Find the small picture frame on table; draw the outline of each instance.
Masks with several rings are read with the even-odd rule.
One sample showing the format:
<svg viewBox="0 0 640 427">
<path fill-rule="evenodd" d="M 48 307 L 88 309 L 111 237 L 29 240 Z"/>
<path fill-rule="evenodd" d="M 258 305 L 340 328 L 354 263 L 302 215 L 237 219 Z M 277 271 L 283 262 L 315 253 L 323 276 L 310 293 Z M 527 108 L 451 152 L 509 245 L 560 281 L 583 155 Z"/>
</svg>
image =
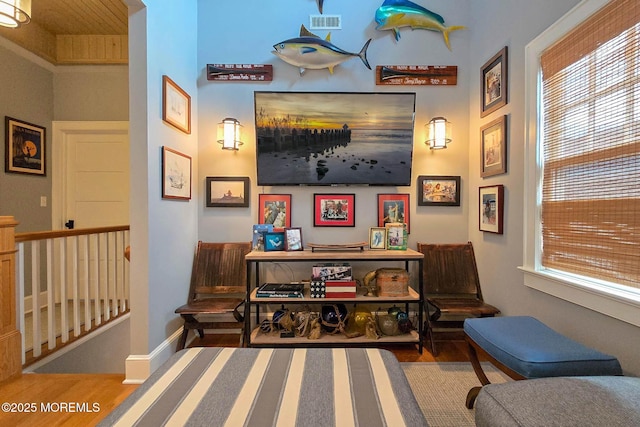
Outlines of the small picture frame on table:
<svg viewBox="0 0 640 427">
<path fill-rule="evenodd" d="M 387 233 L 387 249 L 392 250 L 407 250 L 407 234 L 406 225 L 402 223 L 386 223 L 385 226 Z"/>
<path fill-rule="evenodd" d="M 409 220 L 410 214 L 410 194 L 378 194 L 378 227 L 384 227 L 386 223 L 405 223 L 408 235 L 410 232 L 410 224 Z"/>
<path fill-rule="evenodd" d="M 508 48 L 505 46 L 482 66 L 481 71 L 481 117 L 484 117 L 497 110 L 507 104 L 508 88 Z"/>
<path fill-rule="evenodd" d="M 254 224 L 252 228 L 253 235 L 252 236 L 252 250 L 259 251 L 265 251 L 264 242 L 264 233 L 269 232 L 273 232 L 273 224 Z"/>
<path fill-rule="evenodd" d="M 385 250 L 387 247 L 387 231 L 386 227 L 371 227 L 369 230 L 369 249 L 374 250 Z"/>
<path fill-rule="evenodd" d="M 275 232 L 268 232 L 264 233 L 264 245 L 265 251 L 285 251 L 285 232 L 279 232 L 273 231 Z"/>
<path fill-rule="evenodd" d="M 417 184 L 417 197 L 419 206 L 460 206 L 460 198 L 461 180 L 460 176 L 419 176 Z"/>
<path fill-rule="evenodd" d="M 355 227 L 355 194 L 315 194 L 314 196 L 314 226 L 318 227 L 322 226 L 337 227 Z"/>
<path fill-rule="evenodd" d="M 281 229 L 291 227 L 292 194 L 259 194 L 258 209 L 258 224 L 272 224 L 274 228 Z"/>
<path fill-rule="evenodd" d="M 507 115 L 503 115 L 487 124 L 481 128 L 481 178 L 507 173 Z"/>
<path fill-rule="evenodd" d="M 191 134 L 191 97 L 168 76 L 163 75 L 162 82 L 162 118 L 164 122 L 187 134 Z"/>
<path fill-rule="evenodd" d="M 285 251 L 303 251 L 302 229 L 299 227 L 293 227 L 291 228 L 285 228 L 284 232 L 285 234 Z"/>
<path fill-rule="evenodd" d="M 162 147 L 162 199 L 191 200 L 191 184 L 192 158 L 189 156 L 167 147 Z"/>
<path fill-rule="evenodd" d="M 504 190 L 504 186 L 502 185 L 479 187 L 479 228 L 481 231 L 499 234 L 503 234 Z"/>
<path fill-rule="evenodd" d="M 206 177 L 206 207 L 248 207 L 249 203 L 250 181 L 249 177 Z"/>
</svg>

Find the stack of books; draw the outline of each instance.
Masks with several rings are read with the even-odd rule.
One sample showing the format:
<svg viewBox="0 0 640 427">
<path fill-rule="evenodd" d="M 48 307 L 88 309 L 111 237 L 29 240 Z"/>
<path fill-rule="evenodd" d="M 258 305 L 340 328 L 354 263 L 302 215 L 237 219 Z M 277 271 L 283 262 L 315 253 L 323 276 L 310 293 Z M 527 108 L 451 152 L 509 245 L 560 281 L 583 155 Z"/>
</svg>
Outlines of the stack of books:
<svg viewBox="0 0 640 427">
<path fill-rule="evenodd" d="M 263 283 L 257 290 L 256 297 L 261 298 L 303 298 L 304 290 L 304 284 L 300 283 Z"/>
</svg>

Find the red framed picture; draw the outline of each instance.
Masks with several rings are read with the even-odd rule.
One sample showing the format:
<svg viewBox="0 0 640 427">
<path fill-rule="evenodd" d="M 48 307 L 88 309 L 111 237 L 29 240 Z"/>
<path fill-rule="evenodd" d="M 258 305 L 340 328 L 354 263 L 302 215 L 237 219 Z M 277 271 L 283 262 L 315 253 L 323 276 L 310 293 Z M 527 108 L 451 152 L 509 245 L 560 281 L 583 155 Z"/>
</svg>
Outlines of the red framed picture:
<svg viewBox="0 0 640 427">
<path fill-rule="evenodd" d="M 408 234 L 410 231 L 410 195 L 406 193 L 400 194 L 378 194 L 378 227 L 384 227 L 388 223 L 405 223 L 407 232 Z"/>
<path fill-rule="evenodd" d="M 273 224 L 275 229 L 291 228 L 291 206 L 292 194 L 259 194 L 258 213 L 258 224 Z"/>
<path fill-rule="evenodd" d="M 314 194 L 314 226 L 351 227 L 355 227 L 355 194 Z"/>
</svg>

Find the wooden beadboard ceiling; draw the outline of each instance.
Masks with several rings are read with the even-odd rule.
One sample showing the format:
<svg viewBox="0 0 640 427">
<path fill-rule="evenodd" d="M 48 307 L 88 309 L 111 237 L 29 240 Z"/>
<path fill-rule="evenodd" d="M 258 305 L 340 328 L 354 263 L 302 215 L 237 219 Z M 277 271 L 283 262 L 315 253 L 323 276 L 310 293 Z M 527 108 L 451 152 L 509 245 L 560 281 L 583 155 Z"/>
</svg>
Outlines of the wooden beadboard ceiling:
<svg viewBox="0 0 640 427">
<path fill-rule="evenodd" d="M 122 0 L 33 0 L 31 22 L 17 29 L 0 28 L 0 35 L 39 56 L 55 65 L 84 64 L 128 64 L 128 14 L 127 7 Z"/>
</svg>

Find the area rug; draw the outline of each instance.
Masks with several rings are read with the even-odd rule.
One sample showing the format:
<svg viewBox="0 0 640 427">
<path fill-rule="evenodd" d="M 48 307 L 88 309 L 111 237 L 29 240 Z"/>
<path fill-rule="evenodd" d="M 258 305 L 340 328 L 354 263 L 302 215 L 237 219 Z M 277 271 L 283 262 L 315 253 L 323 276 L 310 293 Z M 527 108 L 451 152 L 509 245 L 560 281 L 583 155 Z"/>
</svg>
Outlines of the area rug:
<svg viewBox="0 0 640 427">
<path fill-rule="evenodd" d="M 400 363 L 421 409 L 425 416 L 430 427 L 458 427 L 475 426 L 474 417 L 474 410 L 467 409 L 465 405 L 466 396 L 469 389 L 481 385 L 469 362 L 425 363 L 415 363 Z M 507 376 L 485 361 L 482 366 L 489 379 L 493 384 L 511 380 Z"/>
</svg>

